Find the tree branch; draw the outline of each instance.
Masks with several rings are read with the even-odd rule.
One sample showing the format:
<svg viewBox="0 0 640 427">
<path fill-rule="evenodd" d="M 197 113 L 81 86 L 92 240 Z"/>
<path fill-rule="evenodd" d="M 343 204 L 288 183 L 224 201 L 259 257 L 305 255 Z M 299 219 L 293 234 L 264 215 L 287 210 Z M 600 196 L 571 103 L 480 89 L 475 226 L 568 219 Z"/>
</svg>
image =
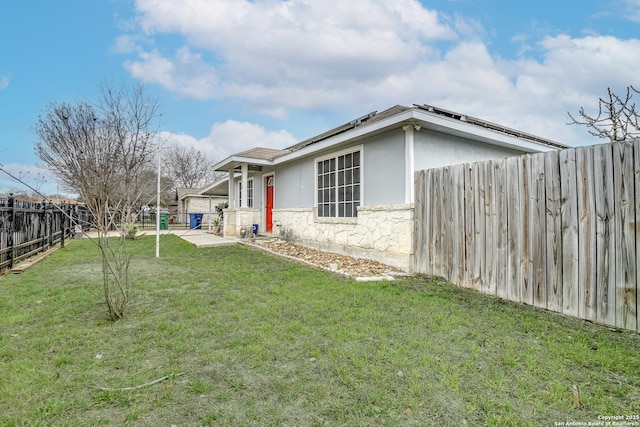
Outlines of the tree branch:
<svg viewBox="0 0 640 427">
<path fill-rule="evenodd" d="M 113 391 L 130 391 L 135 390 L 154 385 L 167 380 L 170 378 L 180 376 L 184 374 L 181 372 L 170 376 L 165 376 L 143 384 L 137 386 L 129 387 L 117 388 L 101 387 L 97 387 L 99 390 L 104 391 L 112 392 Z"/>
</svg>

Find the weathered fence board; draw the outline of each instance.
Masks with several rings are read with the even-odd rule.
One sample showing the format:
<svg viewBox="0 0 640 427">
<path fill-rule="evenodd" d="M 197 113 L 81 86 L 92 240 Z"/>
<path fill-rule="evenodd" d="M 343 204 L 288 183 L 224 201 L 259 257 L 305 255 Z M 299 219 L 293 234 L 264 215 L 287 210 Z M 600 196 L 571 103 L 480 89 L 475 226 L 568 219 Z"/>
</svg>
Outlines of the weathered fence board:
<svg viewBox="0 0 640 427">
<path fill-rule="evenodd" d="M 450 178 L 450 173 L 448 168 L 444 168 L 440 176 L 440 186 L 439 191 L 440 199 L 442 202 L 442 218 L 439 229 L 442 258 L 440 266 L 440 270 L 443 277 L 448 278 L 451 265 L 450 253 L 453 242 L 450 236 L 447 235 L 449 225 L 451 221 L 452 201 L 449 199 L 450 195 L 445 193 L 446 188 L 452 189 Z"/>
<path fill-rule="evenodd" d="M 484 287 L 483 280 L 486 262 L 485 241 L 486 236 L 485 225 L 486 223 L 484 205 L 485 205 L 484 196 L 485 192 L 484 177 L 484 164 L 480 163 L 476 163 L 472 170 L 471 177 L 475 191 L 472 195 L 474 203 L 474 209 L 473 213 L 474 217 L 473 223 L 475 228 L 474 233 L 474 239 L 471 251 L 474 255 L 472 266 L 472 287 L 477 290 L 481 291 Z"/>
<path fill-rule="evenodd" d="M 616 245 L 614 227 L 613 152 L 611 144 L 593 146 L 594 158 L 594 187 L 596 230 L 596 298 L 597 302 L 596 313 L 596 321 L 604 324 L 615 325 L 616 300 L 615 295 L 615 249 Z"/>
<path fill-rule="evenodd" d="M 637 328 L 636 303 L 635 293 L 636 287 L 636 276 L 635 265 L 636 261 L 635 248 L 636 229 L 635 224 L 635 206 L 633 145 L 625 143 L 617 143 L 613 145 L 614 154 L 613 158 L 614 168 L 614 201 L 615 215 L 616 255 L 615 263 L 616 279 L 616 326 L 623 328 Z"/>
<path fill-rule="evenodd" d="M 472 288 L 473 278 L 472 266 L 476 259 L 476 254 L 472 249 L 474 244 L 476 231 L 475 230 L 474 215 L 476 199 L 474 195 L 475 191 L 474 184 L 471 177 L 472 169 L 470 165 L 464 164 L 464 186 L 463 190 L 464 198 L 463 216 L 464 222 L 464 247 L 463 268 L 464 278 L 463 276 L 462 286 Z"/>
<path fill-rule="evenodd" d="M 633 144 L 634 158 L 634 176 L 635 190 L 634 199 L 635 215 L 636 215 L 634 228 L 636 237 L 636 251 L 635 255 L 636 281 L 635 292 L 636 306 L 636 330 L 640 331 L 640 313 L 637 313 L 640 309 L 640 238 L 638 234 L 640 231 L 640 139 L 636 139 Z"/>
<path fill-rule="evenodd" d="M 578 279 L 578 229 L 577 206 L 576 159 L 575 148 L 559 151 L 560 165 L 561 213 L 562 235 L 561 239 L 563 256 L 562 260 L 563 294 L 562 305 L 564 314 L 580 317 L 577 285 Z"/>
<path fill-rule="evenodd" d="M 561 207 L 559 157 L 558 152 L 549 152 L 545 154 L 545 175 L 546 213 L 546 270 L 547 274 L 546 279 L 547 308 L 553 311 L 562 312 L 562 300 L 563 294 L 562 287 L 563 283 L 562 272 L 562 263 L 563 257 L 561 240 L 562 236 Z"/>
<path fill-rule="evenodd" d="M 484 212 L 485 220 L 485 277 L 482 290 L 485 293 L 495 295 L 496 291 L 497 249 L 497 228 L 496 209 L 495 205 L 496 199 L 496 188 L 494 174 L 495 167 L 493 161 L 489 161 L 484 164 L 484 190 L 485 208 Z"/>
<path fill-rule="evenodd" d="M 441 276 L 455 283 L 489 294 L 577 317 L 630 330 L 640 330 L 638 286 L 640 282 L 640 189 L 640 141 L 632 143 L 606 144 L 447 167 L 416 173 L 416 222 L 416 243 L 424 248 L 414 248 L 416 271 Z"/>
<path fill-rule="evenodd" d="M 533 302 L 533 294 L 531 285 L 533 274 L 532 259 L 530 243 L 531 237 L 530 208 L 530 185 L 531 163 L 530 156 L 526 155 L 519 158 L 518 171 L 519 187 L 519 216 L 518 221 L 521 225 L 519 228 L 521 253 L 519 262 L 521 271 L 520 278 L 520 285 L 519 294 L 521 302 L 531 305 Z"/>
<path fill-rule="evenodd" d="M 521 205 L 520 199 L 521 193 L 519 174 L 519 157 L 506 158 L 506 171 L 507 181 L 506 194 L 508 207 L 507 211 L 507 234 L 508 248 L 507 253 L 508 257 L 507 268 L 506 293 L 506 298 L 513 301 L 520 301 L 520 294 L 522 278 L 522 268 L 521 264 L 522 254 L 520 213 Z"/>
<path fill-rule="evenodd" d="M 496 274 L 495 278 L 496 284 L 496 295 L 505 298 L 507 297 L 507 290 L 505 285 L 507 278 L 508 251 L 507 230 L 507 208 L 508 202 L 506 192 L 507 179 L 506 174 L 506 162 L 503 160 L 494 162 L 494 176 L 496 189 L 495 190 L 495 231 L 497 234 L 496 259 Z"/>
<path fill-rule="evenodd" d="M 448 280 L 458 283 L 462 283 L 464 276 L 464 221 L 463 217 L 464 213 L 462 206 L 464 202 L 464 174 L 463 165 L 449 167 L 449 178 L 453 191 L 448 192 L 448 196 L 452 201 L 451 205 L 450 220 L 448 224 L 447 235 L 451 236 L 451 245 L 449 246 L 450 264 L 449 276 Z"/>
<path fill-rule="evenodd" d="M 593 155 L 593 147 L 576 150 L 577 189 L 578 223 L 578 270 L 579 278 L 576 284 L 582 284 L 578 288 L 579 309 L 580 317 L 594 321 L 596 320 L 597 293 L 596 288 L 596 241 L 595 205 L 594 194 L 595 187 Z"/>
<path fill-rule="evenodd" d="M 434 245 L 433 252 L 434 259 L 431 261 L 433 274 L 438 276 L 445 277 L 446 273 L 442 266 L 444 264 L 445 254 L 442 244 L 443 233 L 442 229 L 445 217 L 444 204 L 444 200 L 442 197 L 442 180 L 445 170 L 440 169 L 431 171 L 433 186 L 433 206 L 432 213 L 433 222 L 431 226 Z"/>
<path fill-rule="evenodd" d="M 430 174 L 424 170 L 415 172 L 415 192 L 416 196 L 414 218 L 414 225 L 413 230 L 416 241 L 414 256 L 418 265 L 415 269 L 426 272 L 424 274 L 432 274 L 428 269 L 428 260 L 431 258 L 429 252 L 429 227 L 423 226 L 419 226 L 419 224 L 430 224 L 430 218 L 428 214 L 430 205 L 424 201 L 429 200 L 431 193 L 430 187 L 427 181 Z"/>
<path fill-rule="evenodd" d="M 544 154 L 531 155 L 530 175 L 529 177 L 530 183 L 529 187 L 531 192 L 529 210 L 530 236 L 529 242 L 530 246 L 529 252 L 532 258 L 532 274 L 531 276 L 532 300 L 531 304 L 543 308 L 547 308 L 546 271 L 546 210 Z"/>
</svg>

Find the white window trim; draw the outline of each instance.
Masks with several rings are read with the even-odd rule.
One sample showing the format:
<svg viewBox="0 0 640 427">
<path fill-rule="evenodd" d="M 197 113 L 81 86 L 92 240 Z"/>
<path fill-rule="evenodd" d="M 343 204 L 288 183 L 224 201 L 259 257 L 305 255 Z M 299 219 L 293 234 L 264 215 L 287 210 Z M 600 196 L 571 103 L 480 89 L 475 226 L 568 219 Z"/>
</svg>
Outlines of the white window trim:
<svg viewBox="0 0 640 427">
<path fill-rule="evenodd" d="M 360 206 L 364 206 L 364 170 L 365 166 L 364 155 L 364 148 L 362 144 L 360 145 L 354 146 L 322 156 L 316 157 L 314 160 L 314 218 L 319 222 L 339 222 L 352 223 L 357 222 L 358 216 L 350 217 L 341 217 L 337 216 L 333 217 L 324 217 L 318 216 L 318 162 L 330 159 L 335 158 L 337 163 L 337 157 L 359 151 L 360 153 Z"/>
<path fill-rule="evenodd" d="M 252 195 L 251 199 L 252 203 L 250 207 L 249 203 L 247 203 L 247 208 L 253 208 L 255 205 L 255 186 L 254 177 L 251 177 L 247 178 L 247 187 L 248 189 L 251 181 Z M 236 195 L 237 193 L 236 202 L 236 208 L 240 208 L 241 206 L 241 199 L 242 193 L 240 190 L 240 188 L 242 184 L 242 180 L 238 180 L 236 184 Z"/>
</svg>

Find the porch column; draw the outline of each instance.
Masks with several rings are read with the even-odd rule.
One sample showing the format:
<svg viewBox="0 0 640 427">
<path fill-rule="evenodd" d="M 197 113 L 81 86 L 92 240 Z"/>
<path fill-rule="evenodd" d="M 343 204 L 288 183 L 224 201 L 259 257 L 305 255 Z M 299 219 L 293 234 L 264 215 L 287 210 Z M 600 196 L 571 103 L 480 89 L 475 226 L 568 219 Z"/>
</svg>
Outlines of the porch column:
<svg viewBox="0 0 640 427">
<path fill-rule="evenodd" d="M 415 139 L 414 130 L 420 130 L 421 126 L 417 125 L 406 125 L 402 127 L 405 132 L 405 169 L 406 173 L 405 178 L 405 204 L 414 203 L 414 199 L 415 195 L 414 188 L 415 160 L 415 152 L 414 148 L 415 144 Z"/>
<path fill-rule="evenodd" d="M 228 192 L 228 198 L 229 196 L 228 205 L 229 209 L 234 209 L 235 207 L 235 200 L 234 173 L 234 168 L 230 169 L 229 170 L 228 174 L 229 172 L 228 185 L 229 185 Z"/>
<path fill-rule="evenodd" d="M 247 190 L 248 180 L 248 163 L 241 163 L 241 187 L 240 192 L 241 208 L 247 208 L 248 206 L 247 196 L 248 192 Z"/>
</svg>

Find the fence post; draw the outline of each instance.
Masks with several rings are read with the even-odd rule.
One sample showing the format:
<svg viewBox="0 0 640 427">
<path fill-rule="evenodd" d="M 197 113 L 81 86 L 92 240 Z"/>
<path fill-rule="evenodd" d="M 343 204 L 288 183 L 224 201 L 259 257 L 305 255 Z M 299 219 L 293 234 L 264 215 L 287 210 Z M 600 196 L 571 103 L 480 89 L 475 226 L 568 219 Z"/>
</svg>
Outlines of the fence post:
<svg viewBox="0 0 640 427">
<path fill-rule="evenodd" d="M 48 212 L 47 213 L 49 233 L 49 247 L 53 246 L 54 239 L 54 235 L 53 206 L 51 202 L 49 202 L 47 208 Z"/>
<path fill-rule="evenodd" d="M 61 247 L 64 248 L 65 244 L 65 238 L 67 230 L 66 227 L 66 207 L 64 203 L 63 203 L 57 211 L 57 212 L 60 216 L 61 241 Z"/>
<path fill-rule="evenodd" d="M 14 234 L 13 230 L 15 223 L 15 199 L 13 193 L 9 193 L 8 206 L 10 210 L 9 215 L 9 223 L 7 229 L 7 238 L 8 240 L 7 245 L 9 249 L 8 256 L 9 254 L 9 269 L 13 268 L 14 254 Z"/>
<path fill-rule="evenodd" d="M 46 202 L 44 199 L 41 204 L 42 208 L 42 211 L 40 215 L 41 217 L 41 225 L 40 227 L 42 235 L 41 238 L 42 238 L 42 242 L 41 247 L 44 249 L 46 246 L 46 240 L 48 232 L 47 225 L 46 206 Z"/>
</svg>

